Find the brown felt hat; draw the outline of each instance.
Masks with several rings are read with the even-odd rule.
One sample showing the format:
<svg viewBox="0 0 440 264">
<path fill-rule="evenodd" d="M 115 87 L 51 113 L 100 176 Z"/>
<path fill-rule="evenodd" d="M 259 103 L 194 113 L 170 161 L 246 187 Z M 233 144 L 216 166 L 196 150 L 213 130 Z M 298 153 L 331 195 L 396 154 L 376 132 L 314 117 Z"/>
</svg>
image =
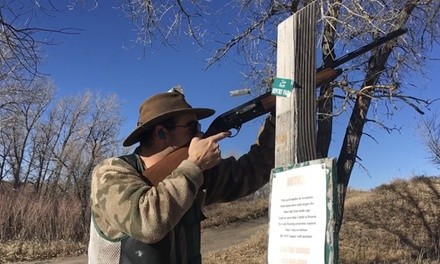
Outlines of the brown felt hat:
<svg viewBox="0 0 440 264">
<path fill-rule="evenodd" d="M 168 92 L 157 94 L 146 99 L 141 105 L 139 109 L 139 115 L 138 122 L 136 127 L 123 142 L 123 146 L 128 147 L 140 141 L 142 133 L 163 121 L 179 114 L 188 113 L 192 113 L 196 114 L 198 120 L 209 117 L 215 113 L 214 109 L 202 108 L 192 108 L 185 100 L 183 93 L 175 89 L 173 89 Z"/>
</svg>

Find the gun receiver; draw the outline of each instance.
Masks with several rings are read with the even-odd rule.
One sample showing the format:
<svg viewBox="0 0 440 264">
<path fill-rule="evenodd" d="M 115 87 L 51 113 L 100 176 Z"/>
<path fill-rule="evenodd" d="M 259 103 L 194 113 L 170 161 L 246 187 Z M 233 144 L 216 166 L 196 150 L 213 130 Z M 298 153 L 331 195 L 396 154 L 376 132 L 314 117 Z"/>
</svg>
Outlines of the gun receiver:
<svg viewBox="0 0 440 264">
<path fill-rule="evenodd" d="M 227 131 L 231 129 L 235 129 L 240 130 L 241 125 L 265 113 L 275 110 L 275 104 L 276 98 L 268 92 L 239 106 L 224 113 L 216 118 L 211 124 L 206 132 L 205 131 L 204 137 L 208 137 L 223 131 Z"/>
<path fill-rule="evenodd" d="M 224 113 L 219 116 L 212 122 L 204 135 L 205 138 L 230 129 L 236 129 L 238 132 L 244 123 L 270 112 L 275 112 L 276 97 L 269 91 L 247 102 Z M 334 69 L 352 59 L 377 47 L 388 41 L 405 33 L 407 29 L 399 29 L 388 34 L 356 50 L 337 59 L 330 65 L 325 65 L 318 68 L 316 74 L 316 84 L 318 87 L 335 79 L 342 73 L 342 69 Z M 183 147 L 174 151 L 153 166 L 145 170 L 143 174 L 155 186 L 166 177 L 184 160 L 188 158 L 188 147 Z"/>
</svg>

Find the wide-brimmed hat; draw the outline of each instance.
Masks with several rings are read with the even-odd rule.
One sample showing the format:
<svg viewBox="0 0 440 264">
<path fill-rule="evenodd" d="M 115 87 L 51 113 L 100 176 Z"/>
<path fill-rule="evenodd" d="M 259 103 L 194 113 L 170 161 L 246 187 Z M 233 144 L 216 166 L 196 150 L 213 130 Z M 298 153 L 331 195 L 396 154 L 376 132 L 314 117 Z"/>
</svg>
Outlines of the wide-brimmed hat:
<svg viewBox="0 0 440 264">
<path fill-rule="evenodd" d="M 149 129 L 163 121 L 179 114 L 190 113 L 196 114 L 198 120 L 209 117 L 215 113 L 214 109 L 204 108 L 193 108 L 186 102 L 183 94 L 173 88 L 170 92 L 168 92 L 157 94 L 146 99 L 141 105 L 139 109 L 139 115 L 138 122 L 136 127 L 123 142 L 123 146 L 127 147 L 139 142 L 143 132 Z"/>
</svg>

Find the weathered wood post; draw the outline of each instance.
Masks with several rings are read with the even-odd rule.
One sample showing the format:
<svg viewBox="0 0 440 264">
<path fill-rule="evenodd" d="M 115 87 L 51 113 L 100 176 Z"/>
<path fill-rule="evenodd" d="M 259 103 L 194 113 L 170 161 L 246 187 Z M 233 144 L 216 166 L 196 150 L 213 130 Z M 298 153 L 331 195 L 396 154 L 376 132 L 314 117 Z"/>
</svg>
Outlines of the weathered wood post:
<svg viewBox="0 0 440 264">
<path fill-rule="evenodd" d="M 316 62 L 315 56 L 316 48 L 316 22 L 318 17 L 319 1 L 314 1 L 306 6 L 278 25 L 277 65 L 277 74 L 271 92 L 276 95 L 284 95 L 289 94 L 283 91 L 285 84 L 293 80 L 293 88 L 288 96 L 277 96 L 276 103 L 276 123 L 275 169 L 272 179 L 272 186 L 270 215 L 268 263 L 318 263 L 333 264 L 338 263 L 338 237 L 335 231 L 336 193 L 334 187 L 334 160 L 330 159 L 317 160 L 316 145 Z"/>
<path fill-rule="evenodd" d="M 291 79 L 294 83 L 294 87 L 291 93 L 290 97 L 277 97 L 276 104 L 277 122 L 275 163 L 276 167 L 316 159 L 316 129 L 315 125 L 316 121 L 316 62 L 315 58 L 316 42 L 317 1 L 315 1 L 299 11 L 281 23 L 278 27 L 277 62 L 277 77 Z"/>
</svg>

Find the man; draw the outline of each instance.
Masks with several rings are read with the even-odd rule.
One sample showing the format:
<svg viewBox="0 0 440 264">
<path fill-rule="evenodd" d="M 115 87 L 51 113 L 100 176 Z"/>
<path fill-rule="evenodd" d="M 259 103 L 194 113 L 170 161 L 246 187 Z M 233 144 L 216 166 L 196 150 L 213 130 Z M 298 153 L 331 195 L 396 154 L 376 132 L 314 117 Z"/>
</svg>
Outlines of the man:
<svg viewBox="0 0 440 264">
<path fill-rule="evenodd" d="M 252 193 L 268 182 L 274 163 L 274 124 L 271 117 L 267 118 L 257 141 L 248 152 L 237 160 L 233 156 L 222 160 L 218 142 L 228 136 L 231 132 L 222 132 L 206 138 L 201 134 L 199 120 L 213 115 L 215 110 L 204 108 L 193 108 L 186 102 L 183 94 L 174 88 L 168 92 L 155 95 L 145 100 L 140 107 L 140 115 L 136 129 L 125 139 L 123 146 L 129 146 L 140 142 L 133 154 L 121 157 L 107 159 L 96 166 L 92 175 L 91 192 L 91 209 L 92 219 L 88 254 L 90 263 L 201 263 L 200 246 L 200 222 L 204 217 L 201 210 L 202 204 L 232 201 Z M 176 167 L 170 169 L 168 174 L 158 180 L 149 170 L 160 164 L 167 166 L 176 161 L 170 156 L 187 146 L 186 157 L 178 161 Z"/>
</svg>

